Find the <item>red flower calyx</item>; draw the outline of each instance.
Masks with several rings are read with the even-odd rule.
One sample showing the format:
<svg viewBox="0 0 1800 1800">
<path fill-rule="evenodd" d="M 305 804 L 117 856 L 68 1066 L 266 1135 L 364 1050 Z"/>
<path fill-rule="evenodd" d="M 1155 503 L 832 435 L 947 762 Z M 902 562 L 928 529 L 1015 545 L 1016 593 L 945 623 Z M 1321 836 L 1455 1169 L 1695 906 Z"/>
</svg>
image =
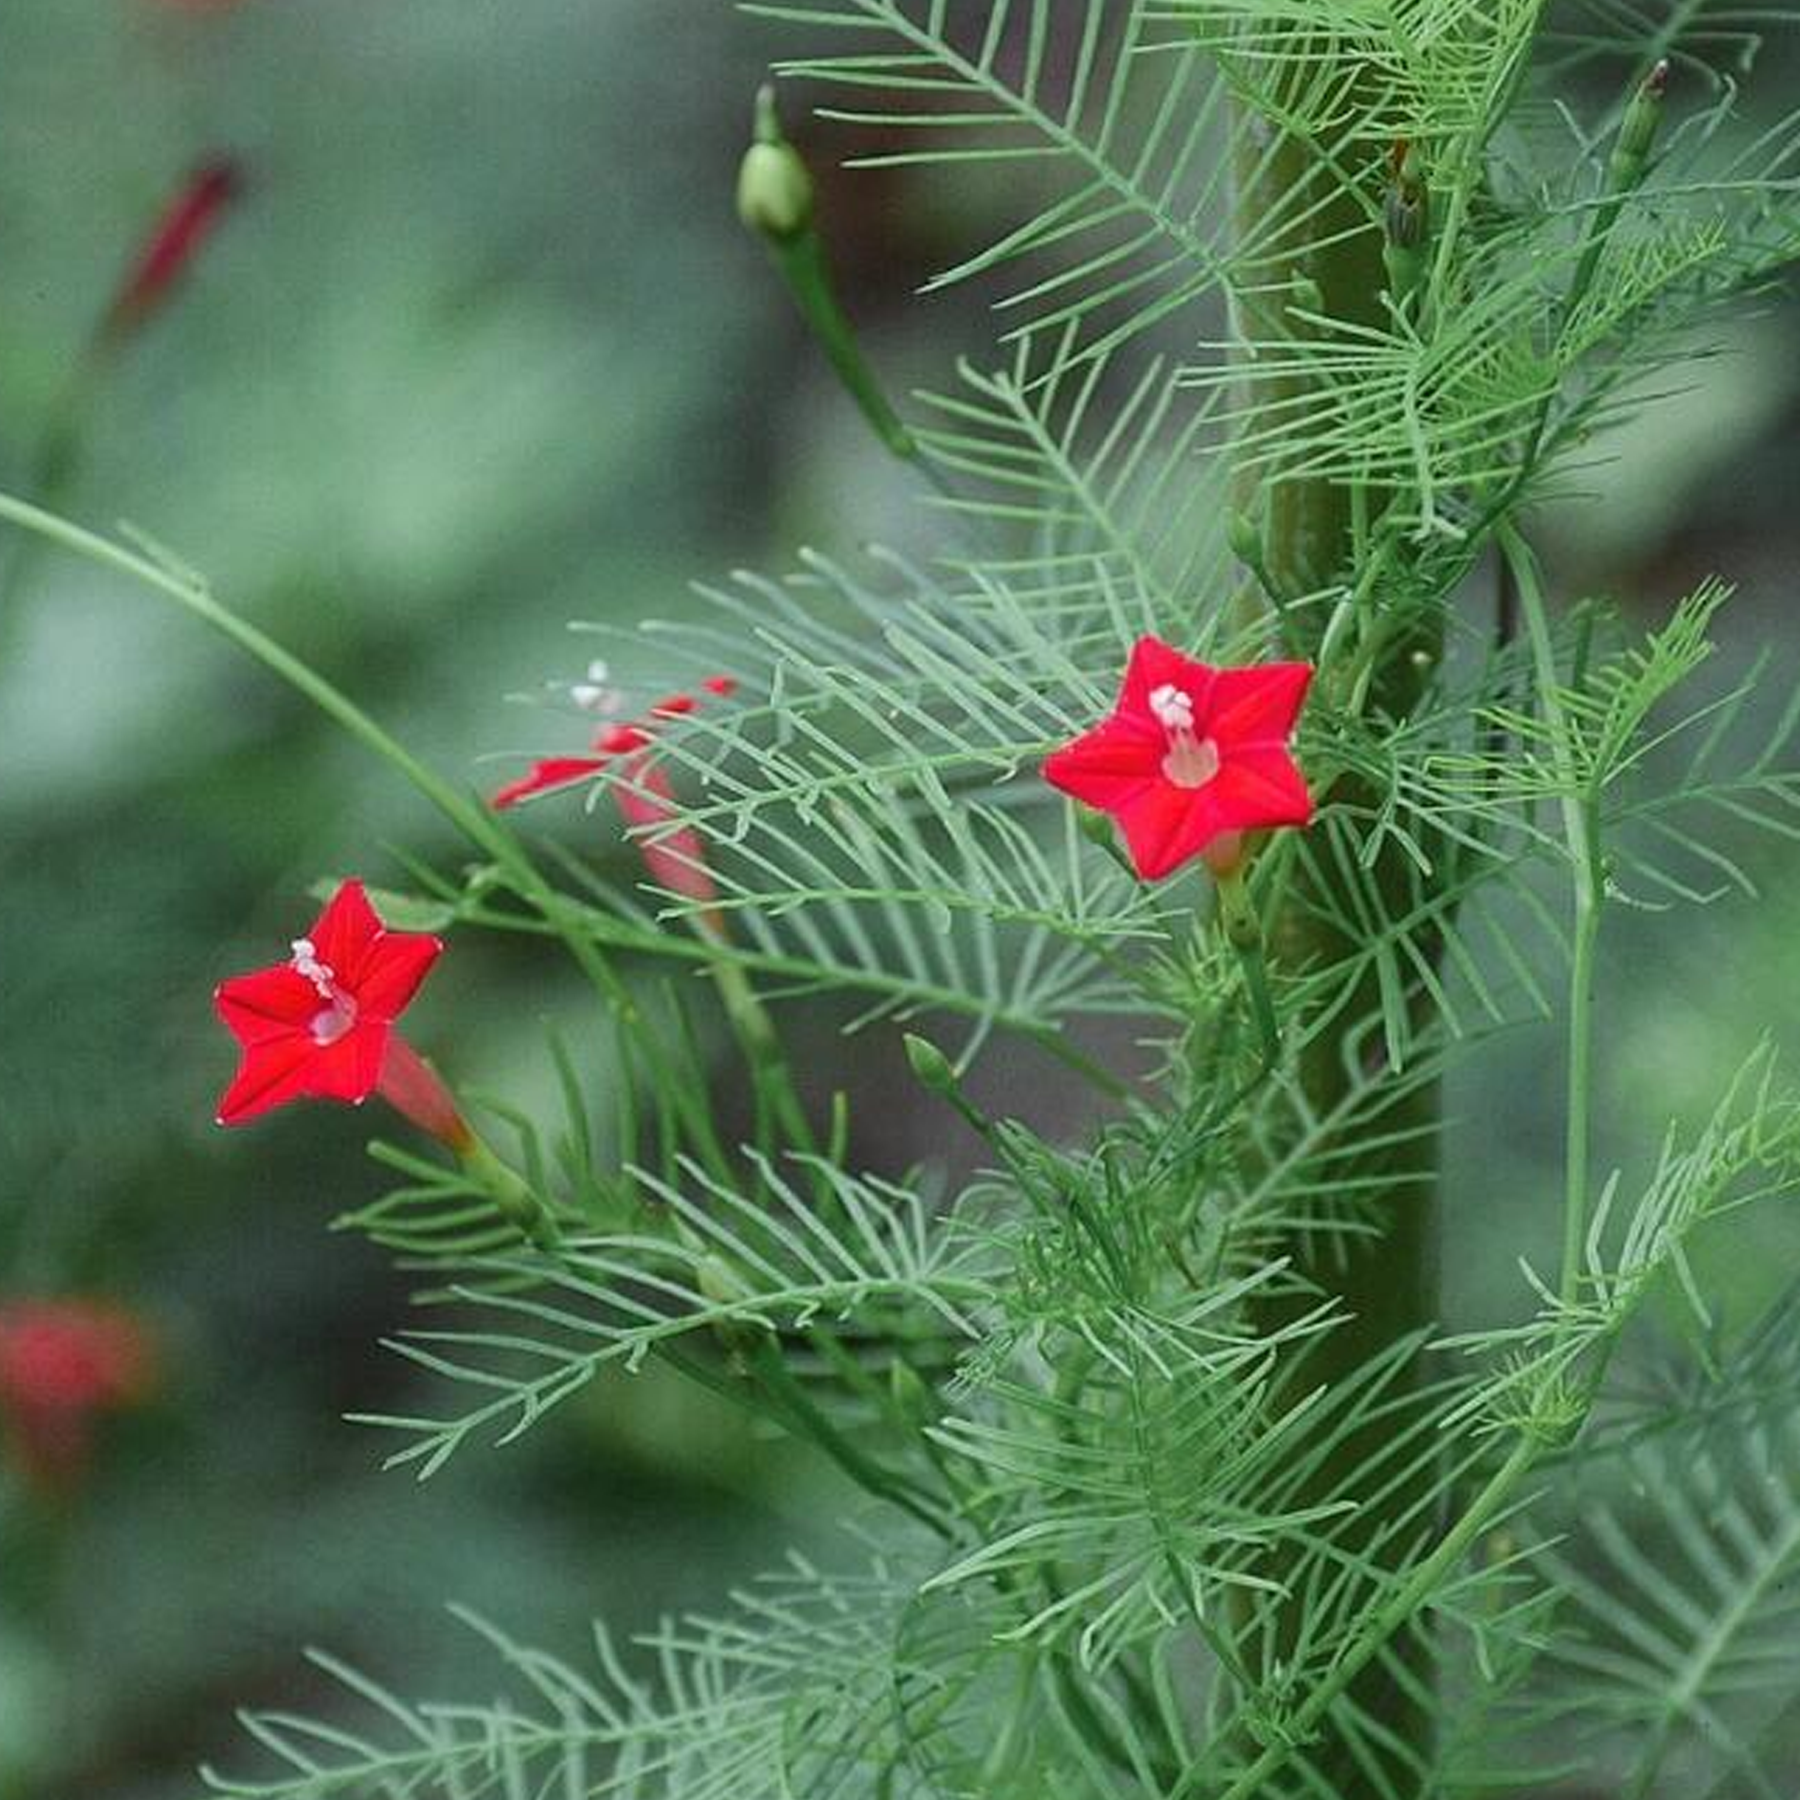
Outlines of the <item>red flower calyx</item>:
<svg viewBox="0 0 1800 1800">
<path fill-rule="evenodd" d="M 1188 657 L 1153 636 L 1144 636 L 1134 648 L 1111 716 L 1047 758 L 1043 776 L 1062 792 L 1113 817 L 1122 832 L 1134 868 L 1144 879 L 1164 878 L 1197 855 L 1227 866 L 1237 863 L 1243 832 L 1309 823 L 1314 808 L 1305 781 L 1288 744 L 1314 669 L 1304 662 L 1280 662 L 1236 668 L 1216 667 Z"/>
<path fill-rule="evenodd" d="M 290 1101 L 316 1097 L 358 1105 L 378 1091 L 406 1116 L 457 1150 L 470 1135 L 443 1085 L 393 1028 L 444 947 L 437 936 L 388 930 L 373 910 L 360 881 L 343 882 L 307 935 L 294 941 L 287 961 L 227 980 L 215 992 L 216 1011 L 243 1049 L 239 1070 L 219 1103 L 218 1123 L 240 1125 Z"/>
</svg>

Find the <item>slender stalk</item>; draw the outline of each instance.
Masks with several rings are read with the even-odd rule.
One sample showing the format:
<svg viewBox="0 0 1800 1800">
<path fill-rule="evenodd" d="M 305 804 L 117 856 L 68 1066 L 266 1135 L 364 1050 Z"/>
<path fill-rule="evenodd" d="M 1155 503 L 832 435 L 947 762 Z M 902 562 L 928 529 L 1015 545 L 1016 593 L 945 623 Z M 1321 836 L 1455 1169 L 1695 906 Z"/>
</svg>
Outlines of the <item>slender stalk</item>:
<svg viewBox="0 0 1800 1800">
<path fill-rule="evenodd" d="M 741 965 L 722 955 L 712 963 L 712 975 L 749 1070 L 760 1108 L 778 1123 L 789 1145 L 808 1154 L 817 1154 L 818 1142 L 799 1098 L 781 1036 Z"/>
<path fill-rule="evenodd" d="M 1643 180 L 1659 120 L 1668 77 L 1668 64 L 1659 58 L 1633 89 L 1607 169 L 1604 188 L 1591 214 L 1573 275 L 1563 299 L 1551 349 L 1560 351 L 1572 321 L 1591 290 L 1614 229 L 1629 198 Z M 1486 530 L 1506 517 L 1538 463 L 1560 389 L 1560 378 L 1545 391 L 1530 423 L 1519 460 L 1497 494 L 1487 503 L 1468 536 L 1478 542 Z"/>
<path fill-rule="evenodd" d="M 1288 1738 L 1298 1742 L 1323 1724 L 1331 1707 L 1343 1697 L 1397 1632 L 1423 1609 L 1481 1534 L 1511 1504 L 1543 1447 L 1538 1440 L 1522 1436 L 1449 1532 L 1373 1616 L 1363 1631 L 1295 1712 Z M 1278 1772 L 1292 1754 L 1287 1742 L 1271 1745 L 1226 1789 L 1218 1800 L 1261 1800 L 1265 1782 Z M 1198 1774 L 1192 1771 L 1173 1791 L 1168 1800 L 1184 1800 L 1194 1792 Z"/>
<path fill-rule="evenodd" d="M 855 1445 L 816 1404 L 791 1372 L 779 1347 L 765 1339 L 746 1363 L 760 1385 L 783 1409 L 797 1435 L 815 1444 L 854 1482 L 866 1492 L 899 1508 L 942 1538 L 952 1534 L 933 1497 L 903 1474 L 881 1465 Z"/>
<path fill-rule="evenodd" d="M 1590 1186 L 1594 979 L 1599 928 L 1604 904 L 1604 869 L 1600 851 L 1596 800 L 1575 764 L 1545 603 L 1534 560 L 1524 541 L 1510 525 L 1501 524 L 1499 544 L 1516 585 L 1533 655 L 1539 700 L 1552 733 L 1552 754 L 1557 776 L 1564 789 L 1561 801 L 1565 841 L 1574 874 L 1573 925 L 1567 1032 L 1567 1097 L 1565 1140 L 1565 1198 L 1559 1295 L 1565 1303 L 1575 1300 L 1585 1253 Z"/>
</svg>

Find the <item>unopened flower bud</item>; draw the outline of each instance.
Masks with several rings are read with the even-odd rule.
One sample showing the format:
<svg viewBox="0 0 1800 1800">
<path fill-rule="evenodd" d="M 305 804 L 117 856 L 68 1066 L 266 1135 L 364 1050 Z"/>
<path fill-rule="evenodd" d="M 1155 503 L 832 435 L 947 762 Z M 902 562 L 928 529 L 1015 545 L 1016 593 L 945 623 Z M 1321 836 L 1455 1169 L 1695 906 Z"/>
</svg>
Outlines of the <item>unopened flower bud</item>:
<svg viewBox="0 0 1800 1800">
<path fill-rule="evenodd" d="M 1390 293 L 1396 304 L 1404 304 L 1421 288 L 1430 269 L 1426 247 L 1430 236 L 1430 193 L 1423 154 L 1416 145 L 1400 139 L 1394 145 L 1390 160 L 1390 178 L 1384 202 L 1384 262 L 1388 272 Z"/>
<path fill-rule="evenodd" d="M 242 186 L 241 170 L 233 159 L 218 156 L 199 165 L 157 219 L 113 299 L 103 327 L 113 337 L 140 323 L 161 304 L 219 222 Z"/>
<path fill-rule="evenodd" d="M 928 1039 L 913 1033 L 905 1033 L 903 1039 L 906 1055 L 915 1076 L 927 1090 L 946 1096 L 954 1096 L 959 1088 L 953 1067 L 942 1051 Z"/>
<path fill-rule="evenodd" d="M 813 222 L 814 184 L 802 158 L 781 131 L 772 88 L 765 85 L 757 96 L 755 139 L 740 165 L 737 189 L 737 205 L 740 218 L 747 228 L 778 243 L 790 241 L 805 232 Z"/>
<path fill-rule="evenodd" d="M 897 1357 L 890 1365 L 889 1374 L 890 1390 L 895 1410 L 903 1419 L 920 1426 L 929 1425 L 937 1418 L 940 1410 L 936 1395 L 911 1364 Z"/>
<path fill-rule="evenodd" d="M 1633 188 L 1642 177 L 1660 125 L 1670 76 L 1670 64 L 1666 58 L 1657 63 L 1639 85 L 1626 110 L 1613 151 L 1609 173 L 1612 186 L 1618 189 Z"/>
<path fill-rule="evenodd" d="M 1227 541 L 1233 556 L 1248 568 L 1255 570 L 1262 566 L 1263 549 L 1261 532 L 1253 520 L 1241 511 L 1232 508 L 1227 517 Z"/>
<path fill-rule="evenodd" d="M 1397 247 L 1411 249 L 1423 243 L 1427 235 L 1429 223 L 1429 189 L 1425 182 L 1423 160 L 1415 145 L 1406 149 L 1397 172 L 1397 177 L 1388 190 L 1384 215 L 1389 241 Z"/>
</svg>

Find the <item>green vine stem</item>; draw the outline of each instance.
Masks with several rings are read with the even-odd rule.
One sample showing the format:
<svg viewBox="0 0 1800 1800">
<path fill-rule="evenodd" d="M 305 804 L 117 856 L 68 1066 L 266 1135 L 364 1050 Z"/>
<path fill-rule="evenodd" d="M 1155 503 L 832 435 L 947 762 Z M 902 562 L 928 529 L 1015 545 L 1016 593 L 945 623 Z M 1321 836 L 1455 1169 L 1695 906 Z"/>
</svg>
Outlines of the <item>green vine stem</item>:
<svg viewBox="0 0 1800 1800">
<path fill-rule="evenodd" d="M 1324 166 L 1294 139 L 1276 141 L 1266 120 L 1245 119 L 1236 204 L 1242 242 L 1275 245 L 1247 284 L 1258 297 L 1241 301 L 1241 330 L 1264 342 L 1310 328 L 1283 296 L 1306 296 L 1298 312 L 1324 313 L 1350 327 L 1379 328 L 1386 320 L 1384 241 L 1378 218 L 1340 169 Z M 1437 1297 L 1432 1222 L 1439 1096 L 1435 1084 L 1421 1083 L 1392 1109 L 1382 1148 L 1368 1153 L 1353 1171 L 1359 1191 L 1373 1196 L 1386 1228 L 1368 1243 L 1319 1248 L 1297 1241 L 1290 1250 L 1299 1274 L 1341 1302 L 1344 1321 L 1320 1344 L 1308 1378 L 1336 1386 L 1379 1353 L 1434 1321 Z M 1258 521 L 1263 565 L 1276 589 L 1291 597 L 1318 593 L 1346 579 L 1374 605 L 1382 560 L 1379 492 L 1355 496 L 1344 483 L 1286 474 L 1275 457 L 1237 494 L 1238 507 Z M 1325 920 L 1355 914 L 1357 897 L 1338 893 L 1337 859 L 1320 854 L 1295 867 L 1268 922 L 1268 957 L 1273 970 L 1328 966 L 1351 955 L 1355 947 Z M 1430 1734 L 1427 1675 L 1421 1659 L 1401 1678 L 1369 1658 L 1342 1678 L 1375 1738 L 1424 1753 Z M 1297 1055 L 1297 1076 L 1314 1111 L 1328 1117 L 1351 1080 L 1349 1032 L 1380 1004 L 1373 971 L 1341 1013 L 1342 1026 L 1315 1034 Z M 1423 675 L 1416 631 L 1393 631 L 1385 617 L 1363 627 L 1367 663 L 1358 697 L 1399 716 L 1411 705 Z M 1316 1764 L 1332 1782 L 1335 1800 L 1378 1800 L 1402 1774 L 1403 1760 L 1373 1772 L 1346 1744 L 1327 1743 L 1315 1747 Z M 1312 1473 L 1299 1504 L 1339 1502 L 1373 1445 L 1354 1434 Z M 1303 434 L 1307 416 L 1305 385 L 1299 376 L 1259 386 L 1258 416 L 1287 418 Z M 1280 1609 L 1266 1655 L 1290 1661 L 1304 1635 L 1304 1597 L 1297 1593 Z M 1373 1552 L 1400 1497 L 1374 1498 L 1359 1511 L 1357 1543 Z M 1407 875 L 1399 851 L 1387 850 L 1366 878 L 1398 895 Z M 1291 1318 L 1296 1301 L 1261 1305 L 1257 1327 L 1273 1335 Z M 1365 798 L 1346 777 L 1335 795 L 1352 803 Z M 1277 1553 L 1263 1574 L 1283 1583 L 1283 1557 Z M 1320 658 L 1317 623 L 1302 652 Z"/>
<path fill-rule="evenodd" d="M 1552 735 L 1556 774 L 1563 789 L 1561 808 L 1574 885 L 1572 942 L 1567 1031 L 1567 1094 L 1565 1156 L 1565 1197 L 1559 1298 L 1566 1304 L 1575 1300 L 1584 1258 L 1591 1182 L 1590 1165 L 1594 980 L 1596 951 L 1606 889 L 1596 799 L 1575 765 L 1542 587 L 1530 550 L 1512 526 L 1502 524 L 1498 539 L 1519 595 L 1533 659 L 1539 700 Z"/>
</svg>

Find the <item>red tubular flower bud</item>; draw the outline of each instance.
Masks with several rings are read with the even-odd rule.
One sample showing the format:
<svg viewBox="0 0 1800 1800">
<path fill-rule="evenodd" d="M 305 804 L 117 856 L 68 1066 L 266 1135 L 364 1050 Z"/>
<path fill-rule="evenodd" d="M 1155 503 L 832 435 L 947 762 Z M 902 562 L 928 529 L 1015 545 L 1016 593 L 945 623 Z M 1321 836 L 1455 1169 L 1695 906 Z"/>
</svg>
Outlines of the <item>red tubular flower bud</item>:
<svg viewBox="0 0 1800 1800">
<path fill-rule="evenodd" d="M 475 1140 L 475 1133 L 462 1115 L 444 1081 L 399 1033 L 390 1034 L 375 1091 L 405 1118 L 461 1157 L 467 1156 Z"/>
<path fill-rule="evenodd" d="M 160 305 L 216 227 L 242 185 L 241 169 L 233 159 L 217 157 L 200 164 L 159 217 L 110 305 L 103 331 L 113 337 L 138 326 Z"/>
</svg>

